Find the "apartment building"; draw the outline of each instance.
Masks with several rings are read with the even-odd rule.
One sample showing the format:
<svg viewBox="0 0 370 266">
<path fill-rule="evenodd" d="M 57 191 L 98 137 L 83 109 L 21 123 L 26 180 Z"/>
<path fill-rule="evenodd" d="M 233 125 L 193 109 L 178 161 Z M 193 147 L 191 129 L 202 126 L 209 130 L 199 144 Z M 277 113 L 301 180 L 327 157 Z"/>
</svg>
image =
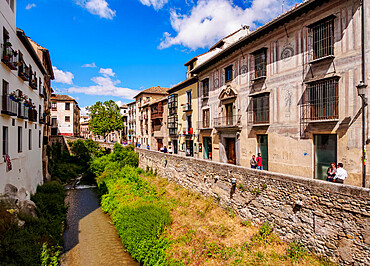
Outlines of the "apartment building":
<svg viewBox="0 0 370 266">
<path fill-rule="evenodd" d="M 151 138 L 152 138 L 151 142 L 152 146 L 151 145 L 152 150 L 160 151 L 162 147 L 166 147 L 168 149 L 171 143 L 169 142 L 168 133 L 167 123 L 168 111 L 167 96 L 160 99 L 152 102 L 150 106 L 151 112 L 151 131 L 152 133 Z"/>
<path fill-rule="evenodd" d="M 143 146 L 147 146 L 152 147 L 152 141 L 151 112 L 151 108 L 150 106 L 152 102 L 162 98 L 168 94 L 167 91 L 169 89 L 156 86 L 158 87 L 152 87 L 142 91 L 134 97 L 136 100 L 136 135 L 137 143 Z"/>
<path fill-rule="evenodd" d="M 4 1 L 0 6 L 0 29 L 1 55 L 0 76 L 1 88 L 0 92 L 1 100 L 0 129 L 0 137 L 1 139 L 0 148 L 3 159 L 0 162 L 0 194 L 2 194 L 7 190 L 17 188 L 20 197 L 29 199 L 30 195 L 36 191 L 37 186 L 43 182 L 42 157 L 42 140 L 44 128 L 42 116 L 44 109 L 44 93 L 43 95 L 45 77 L 48 73 L 33 47 L 31 42 L 24 32 L 16 27 L 16 1 Z"/>
<path fill-rule="evenodd" d="M 54 135 L 75 136 L 79 136 L 80 124 L 80 109 L 76 100 L 70 96 L 66 95 L 52 94 L 51 99 L 51 134 Z"/>
<path fill-rule="evenodd" d="M 40 123 L 44 124 L 43 137 L 43 151 L 42 155 L 43 175 L 45 180 L 50 180 L 51 176 L 48 172 L 48 164 L 47 147 L 52 143 L 50 138 L 51 134 L 51 122 L 50 118 L 51 100 L 51 95 L 53 91 L 51 87 L 51 80 L 55 79 L 51 61 L 50 55 L 48 50 L 35 42 L 29 38 L 28 39 L 32 46 L 43 65 L 47 73 L 44 75 L 43 79 L 41 95 L 44 99 L 44 108 L 43 113 L 39 112 Z"/>
<path fill-rule="evenodd" d="M 136 135 L 136 101 L 134 101 L 127 104 L 128 108 L 128 121 L 127 119 L 128 127 L 128 135 L 127 133 L 129 143 L 133 144 L 137 142 Z"/>
<path fill-rule="evenodd" d="M 193 156 L 198 154 L 198 140 L 195 128 L 198 116 L 198 87 L 197 78 L 194 76 L 187 79 L 168 90 L 169 95 L 168 98 L 168 129 L 169 139 L 173 153 L 185 156 Z"/>
<path fill-rule="evenodd" d="M 308 0 L 266 24 L 224 47 L 224 43 L 220 42 L 210 49 L 222 49 L 190 71 L 198 77 L 199 98 L 200 142 L 205 146 L 211 145 L 212 160 L 239 165 L 249 166 L 249 160 L 253 154 L 261 153 L 263 158 L 263 166 L 265 170 L 319 179 L 326 179 L 326 170 L 331 162 L 343 162 L 349 176 L 345 183 L 360 186 L 362 181 L 361 174 L 362 170 L 361 101 L 356 87 L 361 81 L 369 83 L 370 49 L 369 35 L 370 1 L 346 1 L 332 0 L 328 1 Z M 365 34 L 365 42 L 361 43 L 361 33 L 363 27 Z M 361 20 L 361 11 L 364 10 L 364 25 Z M 209 157 L 209 152 L 201 154 L 203 158 Z M 365 97 L 370 97 L 367 90 Z M 211 120 L 213 126 L 208 126 Z"/>
</svg>

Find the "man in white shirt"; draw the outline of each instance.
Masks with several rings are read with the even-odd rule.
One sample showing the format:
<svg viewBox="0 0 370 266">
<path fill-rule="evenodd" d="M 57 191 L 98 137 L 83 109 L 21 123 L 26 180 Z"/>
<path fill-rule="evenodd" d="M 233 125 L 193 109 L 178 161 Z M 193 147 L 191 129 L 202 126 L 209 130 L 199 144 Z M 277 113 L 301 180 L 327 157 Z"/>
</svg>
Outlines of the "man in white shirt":
<svg viewBox="0 0 370 266">
<path fill-rule="evenodd" d="M 344 168 L 343 170 L 343 163 L 339 163 L 338 162 L 337 167 L 335 178 L 335 182 L 340 183 L 344 183 L 344 180 L 348 177 L 347 172 Z"/>
</svg>

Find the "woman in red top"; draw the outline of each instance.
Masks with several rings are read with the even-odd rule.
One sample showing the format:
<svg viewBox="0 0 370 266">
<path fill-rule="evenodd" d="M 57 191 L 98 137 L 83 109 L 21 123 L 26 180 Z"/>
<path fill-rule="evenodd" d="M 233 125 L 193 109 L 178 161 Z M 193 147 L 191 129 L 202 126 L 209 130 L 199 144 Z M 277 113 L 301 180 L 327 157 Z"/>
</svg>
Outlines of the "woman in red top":
<svg viewBox="0 0 370 266">
<path fill-rule="evenodd" d="M 262 161 L 261 153 L 258 153 L 258 157 L 256 158 L 257 164 L 257 169 L 262 170 L 263 170 L 263 166 Z"/>
</svg>

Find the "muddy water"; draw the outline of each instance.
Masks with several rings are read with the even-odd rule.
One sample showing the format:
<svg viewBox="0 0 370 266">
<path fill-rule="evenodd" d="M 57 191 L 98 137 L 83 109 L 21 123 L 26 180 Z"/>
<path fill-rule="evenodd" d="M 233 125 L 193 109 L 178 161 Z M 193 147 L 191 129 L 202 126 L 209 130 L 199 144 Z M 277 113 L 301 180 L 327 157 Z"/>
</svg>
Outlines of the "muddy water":
<svg viewBox="0 0 370 266">
<path fill-rule="evenodd" d="M 140 265 L 132 259 L 128 253 L 124 252 L 124 248 L 110 219 L 107 215 L 103 213 L 100 207 L 95 193 L 92 188 L 78 188 L 69 190 L 68 189 L 66 201 L 69 206 L 67 217 L 67 224 L 64 236 L 64 253 L 62 256 L 62 265 L 74 266 L 83 265 Z"/>
</svg>

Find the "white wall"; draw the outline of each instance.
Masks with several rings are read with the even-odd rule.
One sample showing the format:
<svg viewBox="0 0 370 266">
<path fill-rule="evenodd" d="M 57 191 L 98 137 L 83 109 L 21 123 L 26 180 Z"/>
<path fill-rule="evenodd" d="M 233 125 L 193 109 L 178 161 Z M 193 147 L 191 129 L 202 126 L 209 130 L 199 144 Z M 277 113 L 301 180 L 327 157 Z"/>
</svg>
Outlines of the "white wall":
<svg viewBox="0 0 370 266">
<path fill-rule="evenodd" d="M 3 91 L 2 84 L 5 79 L 9 84 L 9 92 L 19 89 L 33 101 L 38 112 L 37 122 L 33 122 L 13 116 L 0 113 L 0 194 L 2 194 L 7 183 L 13 185 L 20 189 L 22 188 L 26 190 L 29 198 L 30 193 L 34 193 L 38 185 L 43 182 L 42 169 L 42 134 L 41 137 L 41 144 L 39 147 L 39 132 L 43 133 L 43 125 L 39 123 L 39 104 L 41 107 L 41 112 L 43 112 L 44 100 L 39 94 L 39 90 L 33 90 L 29 85 L 29 83 L 24 81 L 18 77 L 18 70 L 10 70 L 4 63 L 0 63 L 0 95 L 1 99 L 0 104 L 2 110 L 2 101 Z M 3 0 L 0 6 L 0 41 L 3 45 L 3 28 L 6 28 L 10 36 L 10 41 L 14 50 L 21 50 L 25 63 L 32 66 L 32 70 L 37 72 L 37 77 L 43 77 L 41 71 L 28 53 L 26 49 L 16 35 L 15 18 L 15 14 L 13 13 L 5 0 Z M 12 170 L 8 171 L 3 158 L 3 126 L 8 127 L 8 153 L 11 159 L 12 166 Z M 18 126 L 22 127 L 22 152 L 18 153 Z M 32 149 L 29 151 L 28 135 L 31 129 L 32 143 Z"/>
</svg>

